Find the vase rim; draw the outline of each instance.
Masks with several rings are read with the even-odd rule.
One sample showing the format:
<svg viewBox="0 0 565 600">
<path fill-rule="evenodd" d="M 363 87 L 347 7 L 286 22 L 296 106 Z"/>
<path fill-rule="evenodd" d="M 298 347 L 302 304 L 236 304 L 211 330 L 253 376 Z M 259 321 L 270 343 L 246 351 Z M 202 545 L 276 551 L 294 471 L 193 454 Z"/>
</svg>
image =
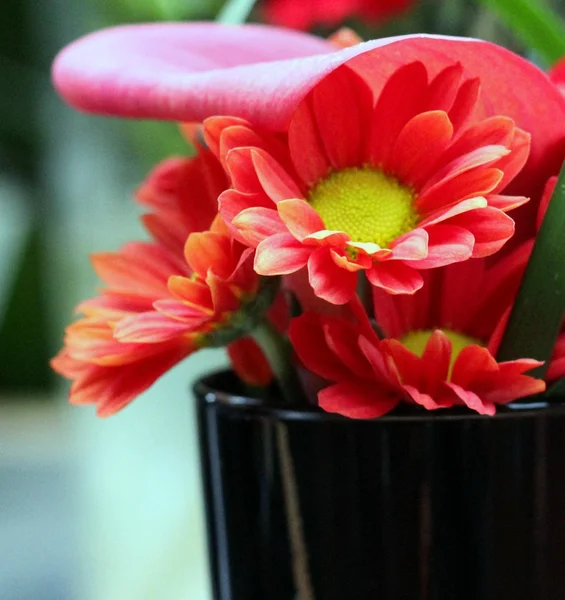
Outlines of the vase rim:
<svg viewBox="0 0 565 600">
<path fill-rule="evenodd" d="M 243 414 L 280 420 L 301 421 L 323 420 L 348 423 L 355 422 L 392 422 L 474 420 L 496 420 L 512 418 L 523 418 L 535 416 L 549 416 L 553 414 L 565 414 L 565 404 L 562 398 L 553 402 L 532 399 L 518 401 L 499 406 L 496 415 L 488 416 L 458 408 L 429 411 L 422 408 L 408 405 L 378 418 L 365 420 L 356 420 L 332 413 L 327 413 L 315 405 L 288 406 L 281 401 L 268 401 L 248 396 L 243 393 L 229 391 L 229 383 L 236 383 L 236 378 L 230 370 L 222 370 L 200 378 L 193 385 L 194 393 L 207 404 L 214 404 Z"/>
</svg>

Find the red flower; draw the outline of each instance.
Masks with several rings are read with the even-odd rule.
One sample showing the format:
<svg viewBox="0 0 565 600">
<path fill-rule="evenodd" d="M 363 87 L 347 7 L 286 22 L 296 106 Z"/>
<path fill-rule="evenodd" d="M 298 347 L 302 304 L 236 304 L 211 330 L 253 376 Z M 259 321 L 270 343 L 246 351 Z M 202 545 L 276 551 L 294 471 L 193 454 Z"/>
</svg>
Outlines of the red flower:
<svg viewBox="0 0 565 600">
<path fill-rule="evenodd" d="M 349 17 L 357 17 L 368 23 L 377 23 L 400 13 L 413 3 L 413 0 L 265 0 L 263 10 L 265 20 L 274 24 L 292 28 L 306 30 L 318 25 L 336 26 Z"/>
<path fill-rule="evenodd" d="M 247 122 L 224 117 L 208 119 L 205 123 L 208 143 L 227 167 L 234 189 L 222 193 L 219 211 L 241 240 L 256 248 L 255 270 L 262 275 L 289 274 L 307 265 L 311 285 L 318 296 L 337 305 L 347 302 L 355 292 L 358 272 L 363 270 L 372 284 L 393 293 L 414 293 L 424 283 L 419 271 L 495 253 L 514 232 L 514 222 L 503 213 L 524 203 L 527 199 L 499 194 L 525 164 L 529 150 L 529 135 L 514 126 L 513 120 L 503 117 L 474 120 L 479 88 L 478 79 L 462 80 L 462 67 L 458 64 L 445 68 L 430 81 L 423 63 L 415 62 L 399 69 L 389 78 L 375 102 L 370 89 L 371 80 L 364 80 L 344 66 L 322 80 L 299 106 L 288 127 L 288 139 L 264 135 Z"/>
<path fill-rule="evenodd" d="M 561 59 L 550 69 L 549 74 L 550 79 L 556 84 L 561 93 L 565 94 L 565 59 Z"/>
<path fill-rule="evenodd" d="M 85 315 L 67 328 L 64 348 L 52 362 L 53 369 L 73 380 L 69 400 L 75 404 L 96 403 L 99 416 L 107 416 L 121 409 L 178 362 L 197 349 L 214 343 L 215 336 L 222 335 L 252 302 L 259 289 L 259 279 L 252 269 L 250 251 L 230 237 L 220 219 L 213 220 L 217 209 L 216 198 L 227 184 L 220 166 L 209 152 L 202 152 L 196 159 L 173 159 L 160 164 L 139 189 L 138 200 L 154 210 L 142 218 L 154 241 L 127 244 L 119 252 L 94 255 L 92 260 L 97 273 L 107 286 L 100 296 L 79 304 L 78 311 Z M 271 378 L 265 359 L 251 339 L 238 343 L 230 351 L 236 366 L 242 365 L 241 376 L 252 383 L 265 385 Z M 252 352 L 256 360 L 255 366 L 244 363 L 240 352 Z"/>
<path fill-rule="evenodd" d="M 380 290 L 374 290 L 374 303 L 376 319 L 385 336 L 380 342 L 358 310 L 356 324 L 340 319 L 308 314 L 292 321 L 290 329 L 291 340 L 299 357 L 308 369 L 335 383 L 318 394 L 320 406 L 328 411 L 359 418 L 370 418 L 386 413 L 401 401 L 418 404 L 430 410 L 464 405 L 482 414 L 494 414 L 496 405 L 545 391 L 545 382 L 524 374 L 543 363 L 527 358 L 500 363 L 494 358 L 512 302 L 523 272 L 523 251 L 519 250 L 490 269 L 483 259 L 469 261 L 427 273 L 425 287 L 412 296 L 392 296 Z"/>
<path fill-rule="evenodd" d="M 312 313 L 306 313 L 290 321 L 289 334 L 293 347 L 301 361 L 308 370 L 332 383 L 317 393 L 319 405 L 325 410 L 353 418 L 366 419 L 382 416 L 394 408 L 405 396 L 397 370 L 390 356 L 386 354 L 367 321 L 363 320 L 358 323 L 354 323 L 345 319 Z"/>
</svg>

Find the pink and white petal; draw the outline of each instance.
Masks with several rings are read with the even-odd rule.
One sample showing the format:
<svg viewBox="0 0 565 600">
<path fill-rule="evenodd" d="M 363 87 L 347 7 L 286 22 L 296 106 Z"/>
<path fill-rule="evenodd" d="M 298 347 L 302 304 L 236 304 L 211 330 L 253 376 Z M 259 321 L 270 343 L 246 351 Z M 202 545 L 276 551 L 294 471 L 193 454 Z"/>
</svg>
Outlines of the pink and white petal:
<svg viewBox="0 0 565 600">
<path fill-rule="evenodd" d="M 321 230 L 308 235 L 304 238 L 303 242 L 308 245 L 315 246 L 330 246 L 338 248 L 345 248 L 346 245 L 351 245 L 349 235 L 341 231 Z"/>
<path fill-rule="evenodd" d="M 523 196 L 511 196 L 495 194 L 489 194 L 485 196 L 489 206 L 505 212 L 512 210 L 521 206 L 531 200 L 527 197 Z"/>
<path fill-rule="evenodd" d="M 449 224 L 440 224 L 438 225 L 433 225 L 427 230 L 429 235 L 428 254 L 425 259 L 414 261 L 410 261 L 409 265 L 415 269 L 428 269 L 442 267 L 454 263 L 466 260 L 472 256 L 474 244 L 474 236 L 465 228 Z"/>
<path fill-rule="evenodd" d="M 303 242 L 306 237 L 321 231 L 325 231 L 325 227 L 323 221 L 316 211 L 311 207 L 309 203 L 301 199 L 289 199 L 281 201 L 277 204 L 277 209 L 280 219 L 286 226 L 292 235 L 298 240 Z"/>
<path fill-rule="evenodd" d="M 411 231 L 394 240 L 390 245 L 390 249 L 392 252 L 391 258 L 397 260 L 417 260 L 426 258 L 428 253 L 428 248 L 429 236 L 426 230 L 419 228 Z"/>
<path fill-rule="evenodd" d="M 322 247 L 315 250 L 310 256 L 308 260 L 308 266 L 309 282 L 317 296 L 333 304 L 341 305 L 349 301 L 355 293 L 357 282 L 357 274 L 338 265 L 332 255 L 332 249 L 329 247 Z"/>
<path fill-rule="evenodd" d="M 470 211 L 488 206 L 488 202 L 486 198 L 479 196 L 460 201 L 455 204 L 435 210 L 419 223 L 419 227 L 425 227 L 445 221 L 453 217 Z"/>
<path fill-rule="evenodd" d="M 449 225 L 463 228 L 469 231 L 473 235 L 475 242 L 473 249 L 473 258 L 480 258 L 492 255 L 500 249 L 512 236 L 515 230 L 515 225 L 514 220 L 500 210 L 489 207 L 485 207 L 455 217 L 449 220 Z"/>
<path fill-rule="evenodd" d="M 418 114 L 409 121 L 400 132 L 397 139 L 391 156 L 388 165 L 389 170 L 403 183 L 419 189 L 427 179 L 429 172 L 435 165 L 448 146 L 453 135 L 453 127 L 447 114 L 442 111 L 431 111 Z"/>
<path fill-rule="evenodd" d="M 368 280 L 372 285 L 385 290 L 391 294 L 413 294 L 423 286 L 423 281 L 422 277 L 417 270 L 406 264 L 399 261 L 389 261 L 387 262 L 375 262 L 371 268 L 366 272 Z"/>
<path fill-rule="evenodd" d="M 265 239 L 277 234 L 288 233 L 287 229 L 281 220 L 276 209 L 272 208 L 256 207 L 243 210 L 233 219 L 232 224 L 249 245 L 256 247 Z"/>
<path fill-rule="evenodd" d="M 339 414 L 354 419 L 373 419 L 388 413 L 397 406 L 400 400 L 399 394 L 393 393 L 388 389 L 381 389 L 372 382 L 361 383 L 353 382 L 346 382 L 333 385 L 322 390 L 318 394 L 319 406 L 327 412 Z"/>
<path fill-rule="evenodd" d="M 285 275 L 297 271 L 306 265 L 313 249 L 303 245 L 299 242 L 289 233 L 280 233 L 267 238 L 260 243 L 257 248 L 254 263 L 254 269 L 260 275 Z"/>
</svg>

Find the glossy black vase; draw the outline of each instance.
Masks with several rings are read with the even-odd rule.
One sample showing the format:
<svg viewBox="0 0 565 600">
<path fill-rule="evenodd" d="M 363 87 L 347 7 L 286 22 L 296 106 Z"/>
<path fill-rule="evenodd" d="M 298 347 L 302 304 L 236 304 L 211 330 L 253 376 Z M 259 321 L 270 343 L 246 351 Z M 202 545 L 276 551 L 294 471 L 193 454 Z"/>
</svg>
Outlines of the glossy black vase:
<svg viewBox="0 0 565 600">
<path fill-rule="evenodd" d="M 240 396 L 237 380 L 229 373 L 220 373 L 196 383 L 204 487 L 214 594 L 217 600 L 565 600 L 565 406 L 539 403 L 508 406 L 492 418 L 445 412 L 396 414 L 372 421 L 351 421 L 312 409 L 288 410 Z"/>
</svg>

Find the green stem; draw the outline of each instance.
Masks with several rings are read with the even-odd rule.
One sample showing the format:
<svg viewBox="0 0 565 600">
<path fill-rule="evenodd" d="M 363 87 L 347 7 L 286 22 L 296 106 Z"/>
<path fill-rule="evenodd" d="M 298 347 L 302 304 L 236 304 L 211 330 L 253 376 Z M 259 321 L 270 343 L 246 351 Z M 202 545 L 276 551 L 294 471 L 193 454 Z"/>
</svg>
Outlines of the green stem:
<svg viewBox="0 0 565 600">
<path fill-rule="evenodd" d="M 278 381 L 281 393 L 285 401 L 289 404 L 296 404 L 302 402 L 304 395 L 292 359 L 292 349 L 288 340 L 282 335 L 277 330 L 268 320 L 263 319 L 252 332 L 251 335 L 263 351 L 277 381 Z"/>
<path fill-rule="evenodd" d="M 227 24 L 234 25 L 242 24 L 246 22 L 255 4 L 255 0 L 227 0 L 225 3 L 216 19 L 216 21 Z"/>
</svg>

